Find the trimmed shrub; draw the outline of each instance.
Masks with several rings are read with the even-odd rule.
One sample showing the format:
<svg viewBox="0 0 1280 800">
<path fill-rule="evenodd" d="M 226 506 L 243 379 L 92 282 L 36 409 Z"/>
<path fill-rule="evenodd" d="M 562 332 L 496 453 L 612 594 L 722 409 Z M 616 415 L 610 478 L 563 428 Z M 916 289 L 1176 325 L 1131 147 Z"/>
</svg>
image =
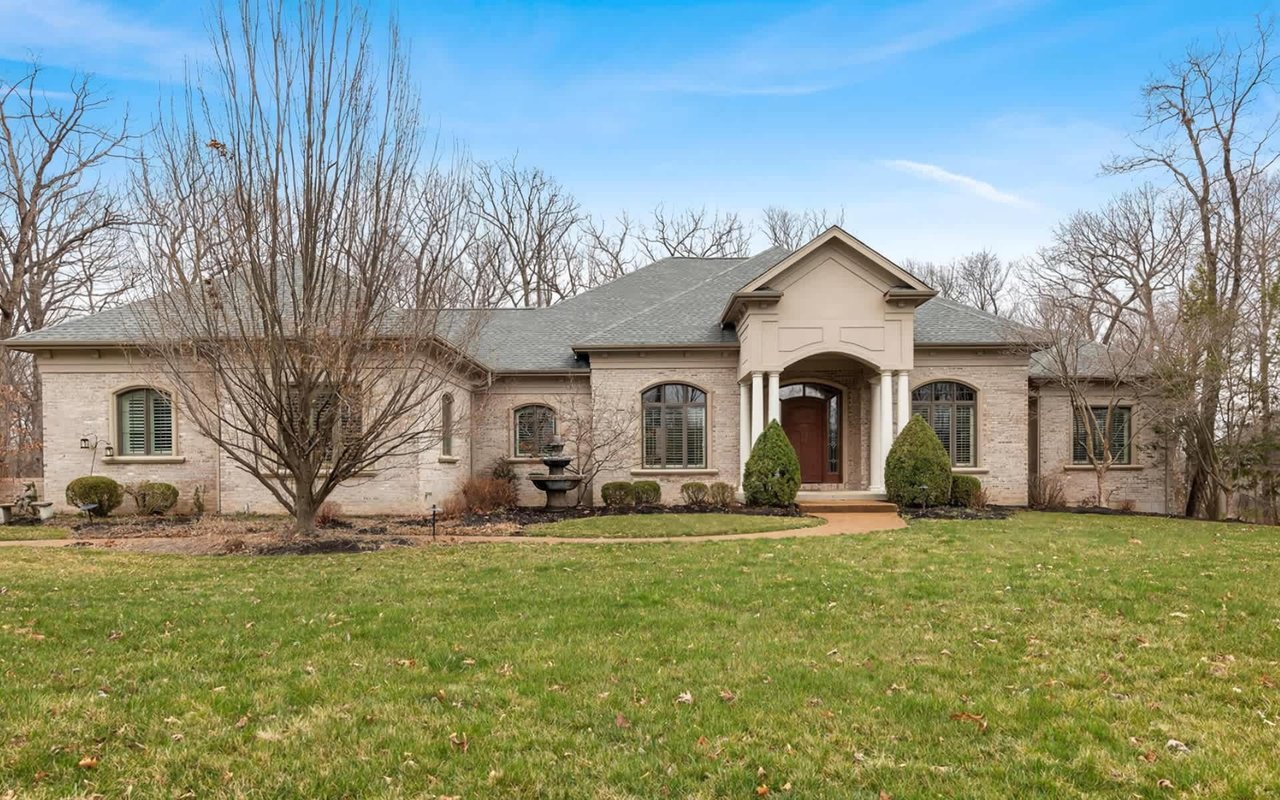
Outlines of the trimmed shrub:
<svg viewBox="0 0 1280 800">
<path fill-rule="evenodd" d="M 708 500 L 711 505 L 718 507 L 728 507 L 734 502 L 734 488 L 730 484 L 718 481 L 709 485 L 708 490 Z"/>
<path fill-rule="evenodd" d="M 801 483 L 800 468 L 797 456 L 779 423 L 775 420 L 770 422 L 755 444 L 746 465 L 743 481 L 743 488 L 748 505 L 785 507 L 793 505 Z"/>
<path fill-rule="evenodd" d="M 634 501 L 636 505 L 655 505 L 661 503 L 661 488 L 659 482 L 652 480 L 641 480 L 632 483 L 634 495 Z"/>
<path fill-rule="evenodd" d="M 481 514 L 489 514 L 515 507 L 519 499 L 515 484 L 510 481 L 481 476 L 472 476 L 465 481 L 459 491 L 450 496 L 445 502 L 443 508 L 446 514 L 456 516 L 464 513 Z"/>
<path fill-rule="evenodd" d="M 134 500 L 138 513 L 146 515 L 162 515 L 171 510 L 177 502 L 179 495 L 179 490 L 169 483 L 144 481 L 133 485 L 125 487 L 124 491 Z"/>
<path fill-rule="evenodd" d="M 913 416 L 894 442 L 887 457 L 885 469 L 886 492 L 890 501 L 902 506 L 943 506 L 950 500 L 952 481 L 950 458 L 933 429 L 919 416 Z"/>
<path fill-rule="evenodd" d="M 65 494 L 67 503 L 77 507 L 90 504 L 98 505 L 91 513 L 95 516 L 104 517 L 108 515 L 122 503 L 124 495 L 122 486 L 111 478 L 104 476 L 87 476 L 73 479 L 67 486 Z"/>
<path fill-rule="evenodd" d="M 630 482 L 622 481 L 606 482 L 601 489 L 601 496 L 605 505 L 612 508 L 629 507 L 635 503 L 635 491 L 633 486 Z"/>
<path fill-rule="evenodd" d="M 205 512 L 206 508 L 204 496 L 204 488 L 202 484 L 198 484 L 194 488 L 192 496 L 192 513 L 196 516 L 202 516 Z"/>
<path fill-rule="evenodd" d="M 698 506 L 705 505 L 708 499 L 708 487 L 704 482 L 692 481 L 681 484 L 681 495 L 686 505 Z"/>
<path fill-rule="evenodd" d="M 969 475 L 952 475 L 951 504 L 967 508 L 979 508 L 985 505 L 984 501 L 980 504 L 984 493 L 980 480 L 976 477 Z"/>
</svg>

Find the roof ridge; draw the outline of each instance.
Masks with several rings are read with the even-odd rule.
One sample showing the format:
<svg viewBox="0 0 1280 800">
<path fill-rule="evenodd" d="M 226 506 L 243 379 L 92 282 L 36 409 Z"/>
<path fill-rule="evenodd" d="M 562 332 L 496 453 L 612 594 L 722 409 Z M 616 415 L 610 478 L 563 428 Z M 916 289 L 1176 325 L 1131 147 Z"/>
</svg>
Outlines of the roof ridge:
<svg viewBox="0 0 1280 800">
<path fill-rule="evenodd" d="M 590 338 L 594 339 L 664 304 L 685 296 L 731 271 L 737 267 L 769 252 L 775 248 L 770 248 L 760 253 L 744 258 L 734 259 L 736 263 L 692 285 L 684 290 L 673 295 L 667 296 L 606 327 L 594 332 Z M 713 259 L 690 259 L 694 260 L 715 260 Z"/>
</svg>

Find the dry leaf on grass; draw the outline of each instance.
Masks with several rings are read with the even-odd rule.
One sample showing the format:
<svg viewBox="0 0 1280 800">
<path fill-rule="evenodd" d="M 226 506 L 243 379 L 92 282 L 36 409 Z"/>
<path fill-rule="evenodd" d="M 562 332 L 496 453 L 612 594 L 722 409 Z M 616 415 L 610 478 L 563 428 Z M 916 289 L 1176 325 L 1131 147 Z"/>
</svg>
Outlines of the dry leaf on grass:
<svg viewBox="0 0 1280 800">
<path fill-rule="evenodd" d="M 615 715 L 615 726 L 624 729 L 631 727 L 630 721 L 620 712 Z"/>
<path fill-rule="evenodd" d="M 450 743 L 456 748 L 464 753 L 468 751 L 469 747 L 469 741 L 465 733 L 461 735 L 456 733 L 452 733 L 449 738 Z"/>
<path fill-rule="evenodd" d="M 686 690 L 678 695 L 675 701 L 678 704 L 693 704 L 694 700 L 692 694 Z"/>
<path fill-rule="evenodd" d="M 87 769 L 94 769 L 99 765 L 100 761 L 97 756 L 90 755 L 86 755 L 79 760 L 78 765 L 80 768 Z"/>
<path fill-rule="evenodd" d="M 970 722 L 974 723 L 980 733 L 986 731 L 988 724 L 983 715 L 975 714 L 968 712 L 955 712 L 950 715 L 950 719 L 954 721 Z"/>
<path fill-rule="evenodd" d="M 718 695 L 723 702 L 733 704 L 737 698 L 733 691 L 727 690 L 722 690 Z"/>
</svg>

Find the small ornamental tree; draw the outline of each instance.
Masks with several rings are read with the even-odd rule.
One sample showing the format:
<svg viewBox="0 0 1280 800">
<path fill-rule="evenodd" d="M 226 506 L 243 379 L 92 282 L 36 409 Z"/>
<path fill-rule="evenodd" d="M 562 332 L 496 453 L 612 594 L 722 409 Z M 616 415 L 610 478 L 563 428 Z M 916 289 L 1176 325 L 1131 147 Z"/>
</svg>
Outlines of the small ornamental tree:
<svg viewBox="0 0 1280 800">
<path fill-rule="evenodd" d="M 777 420 L 770 422 L 756 442 L 746 465 L 743 481 L 743 491 L 748 505 L 782 507 L 794 504 L 801 482 L 800 465 L 795 451 Z"/>
<path fill-rule="evenodd" d="M 946 504 L 950 498 L 952 480 L 950 458 L 933 429 L 919 416 L 914 416 L 900 433 L 890 449 L 885 465 L 885 481 L 888 500 L 902 506 L 936 506 Z"/>
</svg>

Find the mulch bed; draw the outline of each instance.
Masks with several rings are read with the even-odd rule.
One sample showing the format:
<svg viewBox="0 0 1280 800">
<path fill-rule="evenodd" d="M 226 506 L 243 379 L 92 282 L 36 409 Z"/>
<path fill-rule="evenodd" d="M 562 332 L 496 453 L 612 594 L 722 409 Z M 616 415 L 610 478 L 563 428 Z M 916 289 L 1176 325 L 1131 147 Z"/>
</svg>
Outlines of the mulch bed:
<svg viewBox="0 0 1280 800">
<path fill-rule="evenodd" d="M 755 516 L 799 517 L 804 515 L 796 505 L 786 508 L 748 507 L 744 506 L 720 507 L 707 505 L 689 506 L 646 505 L 627 508 L 593 507 L 578 507 L 561 510 L 551 510 L 535 508 L 518 508 L 487 514 L 469 514 L 456 521 L 460 526 L 489 526 L 503 523 L 524 526 L 575 519 L 626 515 L 728 513 Z"/>
<path fill-rule="evenodd" d="M 1020 509 L 1004 506 L 990 505 L 981 509 L 974 509 L 956 506 L 941 506 L 925 508 L 906 508 L 900 509 L 901 515 L 908 520 L 917 519 L 960 520 L 1001 520 L 1009 518 Z"/>
</svg>

